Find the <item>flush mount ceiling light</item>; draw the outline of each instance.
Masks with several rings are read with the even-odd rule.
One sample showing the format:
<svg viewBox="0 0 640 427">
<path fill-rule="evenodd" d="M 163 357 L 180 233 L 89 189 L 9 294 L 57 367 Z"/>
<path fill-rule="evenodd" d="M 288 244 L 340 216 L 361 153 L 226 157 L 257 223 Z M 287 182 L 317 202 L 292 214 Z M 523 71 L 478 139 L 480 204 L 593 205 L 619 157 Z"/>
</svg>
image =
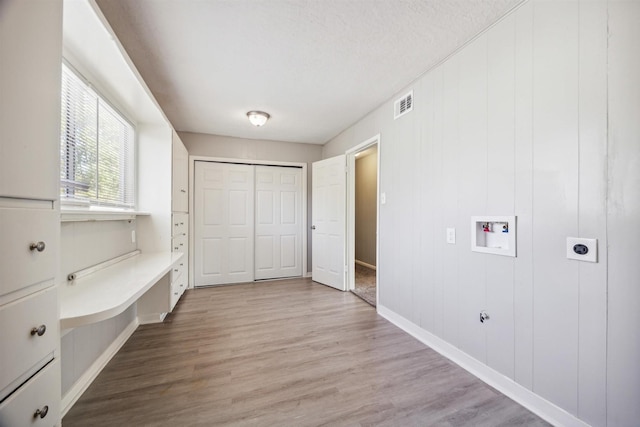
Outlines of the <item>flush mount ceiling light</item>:
<svg viewBox="0 0 640 427">
<path fill-rule="evenodd" d="M 248 113 L 247 111 L 247 116 L 250 122 L 255 126 L 259 127 L 264 125 L 270 117 L 268 113 L 260 111 L 249 111 Z"/>
</svg>

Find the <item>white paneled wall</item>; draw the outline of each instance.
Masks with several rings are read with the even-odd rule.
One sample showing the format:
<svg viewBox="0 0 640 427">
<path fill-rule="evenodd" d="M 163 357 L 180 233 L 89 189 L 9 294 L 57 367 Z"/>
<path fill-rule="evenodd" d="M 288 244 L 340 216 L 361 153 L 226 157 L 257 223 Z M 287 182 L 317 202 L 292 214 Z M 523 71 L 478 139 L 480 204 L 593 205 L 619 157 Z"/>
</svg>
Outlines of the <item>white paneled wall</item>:
<svg viewBox="0 0 640 427">
<path fill-rule="evenodd" d="M 640 268 L 634 246 L 640 236 L 640 1 L 589 0 L 555 1 L 530 0 L 408 88 L 414 90 L 414 111 L 393 121 L 393 99 L 325 145 L 322 157 L 332 157 L 380 132 L 380 192 L 386 193 L 387 203 L 380 208 L 379 305 L 449 344 L 533 393 L 592 426 L 636 426 L 640 417 L 640 333 Z M 517 215 L 517 258 L 470 252 L 470 217 L 474 215 Z M 565 242 L 569 236 L 598 239 L 599 263 L 591 264 L 566 259 Z M 446 244 L 445 228 L 456 227 L 456 245 Z M 486 309 L 492 318 L 484 324 L 479 322 L 479 312 Z"/>
<path fill-rule="evenodd" d="M 607 415 L 610 426 L 638 425 L 640 421 L 640 291 L 640 265 L 638 253 L 638 243 L 640 239 L 640 9 L 640 1 L 610 1 L 609 8 L 608 70 L 609 74 L 608 97 L 608 113 L 609 129 L 606 166 L 608 179 L 607 196 L 607 240 L 608 252 L 602 251 L 608 260 L 608 305 L 607 390 Z M 590 298 L 604 298 L 602 291 Z M 593 274 L 584 270 L 584 275 Z M 600 158 L 593 152 L 594 158 Z"/>
</svg>

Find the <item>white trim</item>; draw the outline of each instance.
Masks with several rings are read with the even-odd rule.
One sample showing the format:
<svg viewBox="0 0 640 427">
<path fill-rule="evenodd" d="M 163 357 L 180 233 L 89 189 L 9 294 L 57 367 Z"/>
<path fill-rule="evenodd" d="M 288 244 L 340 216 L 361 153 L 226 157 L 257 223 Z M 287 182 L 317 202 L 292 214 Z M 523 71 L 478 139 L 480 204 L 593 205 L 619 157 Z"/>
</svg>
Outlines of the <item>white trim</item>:
<svg viewBox="0 0 640 427">
<path fill-rule="evenodd" d="M 108 363 L 132 335 L 138 327 L 138 322 L 135 318 L 119 335 L 82 375 L 73 385 L 62 398 L 61 405 L 61 417 L 65 416 L 75 403 L 82 395 Z"/>
<path fill-rule="evenodd" d="M 310 272 L 308 272 L 307 258 L 308 250 L 307 246 L 308 218 L 309 213 L 307 204 L 308 198 L 307 188 L 308 178 L 308 164 L 304 162 L 271 161 L 261 160 L 229 158 L 212 157 L 208 156 L 189 155 L 189 248 L 190 254 L 195 254 L 195 239 L 194 230 L 195 226 L 194 222 L 195 212 L 194 192 L 195 180 L 195 161 L 202 161 L 242 164 L 297 167 L 302 168 L 302 209 L 303 213 L 302 218 L 302 277 L 308 277 Z M 188 263 L 189 278 L 188 288 L 194 289 L 194 256 L 189 256 Z"/>
<path fill-rule="evenodd" d="M 365 262 L 361 261 L 357 259 L 353 262 L 355 262 L 355 264 L 360 265 L 367 268 L 371 269 L 375 271 L 377 269 L 375 265 L 372 265 Z"/>
<path fill-rule="evenodd" d="M 451 344 L 427 331 L 382 305 L 378 302 L 377 309 L 378 314 L 421 342 L 455 363 L 489 385 L 545 420 L 555 426 L 576 427 L 589 427 L 588 424 L 550 402 L 507 377 L 497 372 L 486 365 L 470 356 Z"/>
<path fill-rule="evenodd" d="M 380 191 L 380 149 L 381 145 L 380 134 L 378 134 L 347 150 L 345 154 L 347 161 L 347 168 L 346 195 L 347 199 L 346 208 L 346 232 L 345 241 L 347 257 L 346 282 L 346 290 L 353 290 L 355 287 L 355 270 L 354 265 L 357 261 L 355 259 L 355 155 L 365 150 L 374 145 L 378 146 L 377 155 L 377 174 L 376 207 L 377 212 L 376 219 L 376 259 L 379 260 L 379 235 L 380 213 L 379 195 Z M 379 295 L 379 275 L 376 275 L 376 301 L 378 301 Z M 371 266 L 367 263 L 366 267 L 377 269 L 375 266 Z"/>
</svg>

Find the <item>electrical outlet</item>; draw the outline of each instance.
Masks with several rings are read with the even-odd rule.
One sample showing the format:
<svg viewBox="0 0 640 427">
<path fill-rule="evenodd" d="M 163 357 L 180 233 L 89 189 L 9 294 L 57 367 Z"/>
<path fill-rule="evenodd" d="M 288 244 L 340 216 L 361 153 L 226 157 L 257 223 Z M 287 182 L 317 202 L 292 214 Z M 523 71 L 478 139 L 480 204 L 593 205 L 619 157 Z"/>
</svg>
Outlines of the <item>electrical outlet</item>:
<svg viewBox="0 0 640 427">
<path fill-rule="evenodd" d="M 447 228 L 446 231 L 446 240 L 448 244 L 455 244 L 456 240 L 456 232 L 455 228 Z"/>
</svg>

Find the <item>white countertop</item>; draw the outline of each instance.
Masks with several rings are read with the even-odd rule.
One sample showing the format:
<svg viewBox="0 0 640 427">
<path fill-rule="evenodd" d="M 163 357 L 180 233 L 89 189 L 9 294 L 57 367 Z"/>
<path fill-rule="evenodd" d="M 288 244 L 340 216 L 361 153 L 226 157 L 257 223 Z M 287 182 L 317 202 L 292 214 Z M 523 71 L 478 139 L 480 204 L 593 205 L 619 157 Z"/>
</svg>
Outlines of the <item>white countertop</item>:
<svg viewBox="0 0 640 427">
<path fill-rule="evenodd" d="M 171 270 L 174 265 L 182 258 L 183 254 L 178 252 L 164 252 L 160 253 L 144 253 L 134 256 L 93 273 L 60 286 L 60 329 L 67 329 L 101 321 L 118 315 L 137 300 L 161 278 Z"/>
</svg>

